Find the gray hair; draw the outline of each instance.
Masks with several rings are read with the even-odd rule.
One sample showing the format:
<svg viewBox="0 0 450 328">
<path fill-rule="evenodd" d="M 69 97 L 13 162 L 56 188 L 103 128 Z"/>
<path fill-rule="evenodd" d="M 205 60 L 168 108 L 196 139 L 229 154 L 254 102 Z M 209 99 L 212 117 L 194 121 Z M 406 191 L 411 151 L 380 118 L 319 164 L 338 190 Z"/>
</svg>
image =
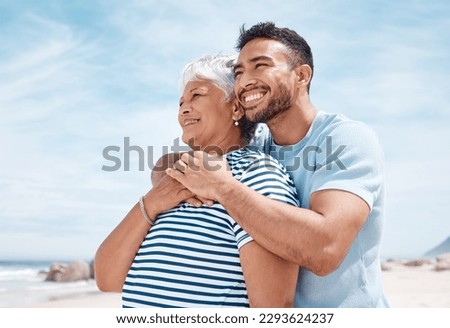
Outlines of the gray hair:
<svg viewBox="0 0 450 328">
<path fill-rule="evenodd" d="M 234 87 L 235 83 L 234 66 L 236 62 L 236 56 L 228 55 L 205 55 L 185 66 L 180 82 L 182 89 L 184 89 L 187 83 L 201 79 L 205 79 L 211 82 L 225 93 L 225 101 L 230 101 L 234 99 Z M 247 143 L 253 138 L 255 131 L 256 123 L 249 121 L 244 114 L 239 121 L 239 126 L 243 140 Z"/>
<path fill-rule="evenodd" d="M 226 101 L 231 101 L 234 97 L 234 86 L 235 82 L 234 69 L 234 65 L 236 61 L 236 56 L 228 55 L 205 55 L 185 66 L 183 70 L 180 83 L 183 90 L 187 83 L 201 79 L 205 79 L 210 81 L 225 93 Z"/>
</svg>

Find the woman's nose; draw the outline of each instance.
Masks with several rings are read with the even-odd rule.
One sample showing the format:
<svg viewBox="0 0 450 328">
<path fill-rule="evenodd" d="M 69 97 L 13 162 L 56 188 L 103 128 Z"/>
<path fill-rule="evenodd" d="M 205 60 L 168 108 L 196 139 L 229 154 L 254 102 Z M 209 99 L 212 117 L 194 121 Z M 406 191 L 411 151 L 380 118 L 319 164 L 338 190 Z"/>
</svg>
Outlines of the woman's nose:
<svg viewBox="0 0 450 328">
<path fill-rule="evenodd" d="M 182 105 L 181 107 L 180 105 L 179 113 L 184 115 L 185 114 L 189 114 L 191 111 L 191 107 L 188 105 Z"/>
</svg>

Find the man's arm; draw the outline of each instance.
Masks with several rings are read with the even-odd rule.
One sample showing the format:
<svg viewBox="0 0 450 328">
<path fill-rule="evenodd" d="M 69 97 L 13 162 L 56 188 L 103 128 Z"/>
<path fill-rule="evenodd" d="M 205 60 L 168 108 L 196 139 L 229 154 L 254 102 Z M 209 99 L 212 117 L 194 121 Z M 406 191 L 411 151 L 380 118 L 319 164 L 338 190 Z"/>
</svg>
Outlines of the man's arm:
<svg viewBox="0 0 450 328">
<path fill-rule="evenodd" d="M 185 186 L 194 193 L 210 199 L 216 199 L 225 207 L 233 219 L 255 239 L 260 245 L 281 257 L 308 269 L 319 275 L 329 274 L 337 268 L 344 258 L 357 234 L 367 218 L 370 211 L 368 204 L 359 197 L 349 192 L 338 190 L 330 190 L 318 191 L 311 195 L 310 204 L 310 209 L 299 208 L 269 199 L 234 179 L 227 167 L 225 158 L 221 162 L 217 158 L 207 159 L 208 155 L 202 152 L 195 152 L 193 158 L 188 154 L 182 155 L 180 164 L 183 172 L 168 168 L 167 173 Z M 214 163 L 213 168 L 207 163 Z M 193 168 L 189 167 L 186 163 L 190 163 Z"/>
<path fill-rule="evenodd" d="M 336 190 L 330 190 L 318 191 L 311 196 L 310 209 L 305 209 L 288 205 L 268 199 L 263 196 L 240 184 L 226 186 L 218 195 L 218 200 L 229 212 L 232 217 L 257 241 L 264 247 L 287 260 L 291 261 L 314 272 L 318 275 L 326 275 L 334 271 L 343 260 L 356 236 L 369 214 L 369 207 L 362 199 L 355 195 L 344 191 Z"/>
</svg>

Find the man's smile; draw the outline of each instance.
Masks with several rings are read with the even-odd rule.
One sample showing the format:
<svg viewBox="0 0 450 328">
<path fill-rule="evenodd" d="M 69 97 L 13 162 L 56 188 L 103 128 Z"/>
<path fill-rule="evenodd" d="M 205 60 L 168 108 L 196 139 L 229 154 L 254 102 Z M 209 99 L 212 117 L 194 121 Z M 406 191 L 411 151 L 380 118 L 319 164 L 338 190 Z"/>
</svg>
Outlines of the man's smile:
<svg viewBox="0 0 450 328">
<path fill-rule="evenodd" d="M 252 94 L 244 97 L 244 103 L 248 103 L 261 98 L 265 95 L 262 93 L 255 93 L 257 94 Z"/>
<path fill-rule="evenodd" d="M 240 100 L 243 106 L 246 108 L 250 109 L 254 107 L 259 104 L 267 93 L 267 88 L 254 88 L 254 89 L 247 91 L 242 91 L 240 94 Z"/>
</svg>

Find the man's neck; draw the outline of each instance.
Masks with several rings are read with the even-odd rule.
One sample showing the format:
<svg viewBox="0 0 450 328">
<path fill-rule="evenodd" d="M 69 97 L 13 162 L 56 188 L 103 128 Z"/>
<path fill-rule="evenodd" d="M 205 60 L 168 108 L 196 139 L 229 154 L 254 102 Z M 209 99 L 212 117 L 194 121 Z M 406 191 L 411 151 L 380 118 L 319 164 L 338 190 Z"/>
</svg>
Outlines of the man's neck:
<svg viewBox="0 0 450 328">
<path fill-rule="evenodd" d="M 293 107 L 284 113 L 275 118 L 267 124 L 271 132 L 273 138 L 276 144 L 283 146 L 296 144 L 304 138 L 308 132 L 317 112 L 313 105 L 309 102 L 302 107 Z"/>
</svg>

